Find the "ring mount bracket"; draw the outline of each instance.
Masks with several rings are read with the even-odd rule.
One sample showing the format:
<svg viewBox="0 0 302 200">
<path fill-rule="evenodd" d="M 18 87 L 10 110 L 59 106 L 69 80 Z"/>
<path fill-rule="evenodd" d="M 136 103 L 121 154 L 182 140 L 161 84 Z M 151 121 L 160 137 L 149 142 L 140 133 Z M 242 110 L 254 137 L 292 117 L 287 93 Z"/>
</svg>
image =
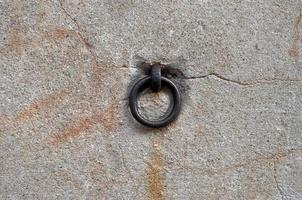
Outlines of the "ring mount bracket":
<svg viewBox="0 0 302 200">
<path fill-rule="evenodd" d="M 159 92 L 161 88 L 161 66 L 158 64 L 151 66 L 151 88 L 153 92 Z"/>
<path fill-rule="evenodd" d="M 133 116 L 137 121 L 146 126 L 154 128 L 158 128 L 163 127 L 169 124 L 175 120 L 178 116 L 180 112 L 181 108 L 181 96 L 179 91 L 176 85 L 172 81 L 165 77 L 161 76 L 161 66 L 158 64 L 151 66 L 150 75 L 136 81 L 130 92 L 129 101 L 130 110 Z M 160 92 L 163 87 L 169 89 L 173 97 L 168 110 L 163 116 L 156 120 L 150 120 L 145 118 L 139 113 L 138 108 L 138 97 L 141 92 L 147 88 L 151 88 L 153 92 Z"/>
</svg>

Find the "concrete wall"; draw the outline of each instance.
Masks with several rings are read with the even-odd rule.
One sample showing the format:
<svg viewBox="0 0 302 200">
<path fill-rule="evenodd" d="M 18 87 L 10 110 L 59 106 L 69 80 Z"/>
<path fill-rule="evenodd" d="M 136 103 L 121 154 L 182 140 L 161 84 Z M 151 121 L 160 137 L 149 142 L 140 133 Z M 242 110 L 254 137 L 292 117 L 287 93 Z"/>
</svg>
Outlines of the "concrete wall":
<svg viewBox="0 0 302 200">
<path fill-rule="evenodd" d="M 301 55 L 302 5 L 300 0 L 168 0 L 161 1 L 149 0 L 80 0 L 42 1 L 1 0 L 0 6 L 0 199 L 213 199 L 302 200 L 302 59 Z M 143 127 L 134 120 L 129 112 L 127 97 L 131 83 L 144 74 L 142 68 L 144 63 L 160 62 L 174 68 L 178 73 L 172 79 L 182 90 L 183 104 L 181 113 L 177 121 L 165 128 L 151 129 Z M 158 95 L 146 94 L 141 101 L 141 110 L 149 116 L 156 115 L 168 102 L 167 94 L 162 93 Z"/>
</svg>

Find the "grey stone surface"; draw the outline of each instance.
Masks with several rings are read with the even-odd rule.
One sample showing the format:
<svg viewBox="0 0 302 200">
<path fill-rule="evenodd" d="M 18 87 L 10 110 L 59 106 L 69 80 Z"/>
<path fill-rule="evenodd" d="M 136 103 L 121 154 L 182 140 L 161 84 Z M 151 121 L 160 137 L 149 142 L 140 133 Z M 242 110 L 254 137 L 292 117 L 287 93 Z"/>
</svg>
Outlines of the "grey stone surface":
<svg viewBox="0 0 302 200">
<path fill-rule="evenodd" d="M 232 1 L 187 0 L 167 1 L 104 0 L 100 1 L 88 0 L 35 1 L 1 0 L 0 6 L 0 199 L 217 199 L 302 200 L 302 62 L 301 57 L 302 5 L 300 0 Z M 174 68 L 181 73 L 174 76 L 173 81 L 182 88 L 183 108 L 178 120 L 165 128 L 151 129 L 141 126 L 130 116 L 127 99 L 130 85 L 139 77 L 143 76 L 142 62 L 160 62 Z M 155 117 L 165 111 L 169 98 L 162 93 L 157 95 L 144 95 L 140 102 L 141 110 L 146 116 Z"/>
</svg>

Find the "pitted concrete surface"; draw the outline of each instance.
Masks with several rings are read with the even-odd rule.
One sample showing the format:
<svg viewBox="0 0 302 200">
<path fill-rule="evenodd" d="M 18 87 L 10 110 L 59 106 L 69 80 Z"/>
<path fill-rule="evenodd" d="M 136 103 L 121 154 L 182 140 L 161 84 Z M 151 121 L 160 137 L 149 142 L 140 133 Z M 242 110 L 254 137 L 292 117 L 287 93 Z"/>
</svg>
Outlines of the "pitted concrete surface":
<svg viewBox="0 0 302 200">
<path fill-rule="evenodd" d="M 41 1 L 1 0 L 0 8 L 0 199 L 204 199 L 302 200 L 302 62 L 301 48 L 302 28 L 302 2 L 298 0 L 213 1 L 205 0 L 146 1 L 126 0 L 108 1 L 82 0 Z M 182 110 L 178 120 L 165 128 L 152 129 L 141 126 L 130 115 L 127 98 L 130 85 L 139 77 L 144 76 L 142 68 L 144 63 L 160 62 L 175 69 L 178 74 L 173 76 L 173 81 L 181 88 L 183 100 Z M 162 93 L 157 95 L 144 95 L 140 103 L 141 111 L 147 116 L 153 117 L 165 111 L 169 98 Z"/>
</svg>

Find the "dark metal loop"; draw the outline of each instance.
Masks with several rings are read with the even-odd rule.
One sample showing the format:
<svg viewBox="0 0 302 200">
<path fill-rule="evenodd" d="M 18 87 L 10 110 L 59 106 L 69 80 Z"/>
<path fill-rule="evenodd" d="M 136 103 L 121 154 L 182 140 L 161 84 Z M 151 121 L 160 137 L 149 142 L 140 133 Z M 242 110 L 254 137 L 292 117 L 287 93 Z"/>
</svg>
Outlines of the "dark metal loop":
<svg viewBox="0 0 302 200">
<path fill-rule="evenodd" d="M 177 87 L 172 81 L 167 78 L 163 77 L 161 77 L 161 81 L 162 87 L 166 87 L 167 88 L 171 91 L 173 98 L 173 102 L 170 103 L 170 106 L 168 110 L 164 116 L 157 120 L 152 120 L 146 119 L 142 117 L 138 110 L 138 103 L 137 101 L 139 93 L 148 88 L 151 87 L 152 80 L 151 76 L 147 76 L 137 81 L 134 85 L 130 93 L 129 100 L 130 110 L 133 116 L 137 121 L 146 126 L 156 128 L 162 127 L 167 125 L 176 119 L 180 112 L 181 106 L 181 100 L 180 93 Z"/>
<path fill-rule="evenodd" d="M 159 92 L 161 88 L 161 69 L 160 65 L 153 65 L 151 69 L 151 74 L 150 72 L 151 78 L 151 88 L 153 92 Z"/>
</svg>

